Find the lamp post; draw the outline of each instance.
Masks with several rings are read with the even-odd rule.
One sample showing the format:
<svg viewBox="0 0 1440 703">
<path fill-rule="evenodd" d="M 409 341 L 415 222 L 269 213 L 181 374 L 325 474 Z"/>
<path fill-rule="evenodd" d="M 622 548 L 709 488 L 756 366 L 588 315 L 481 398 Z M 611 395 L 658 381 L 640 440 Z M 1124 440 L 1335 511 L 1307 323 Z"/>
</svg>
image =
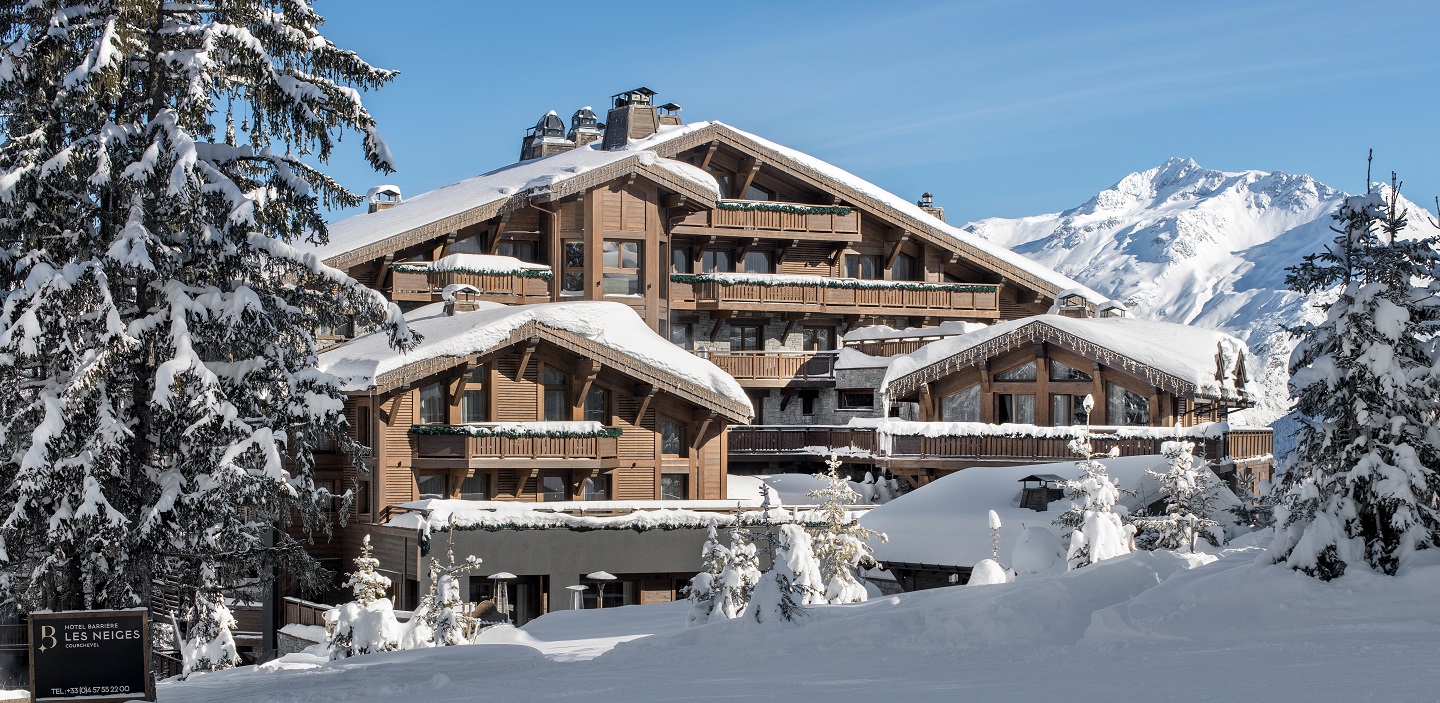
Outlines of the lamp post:
<svg viewBox="0 0 1440 703">
<path fill-rule="evenodd" d="M 597 571 L 587 575 L 586 578 L 597 581 L 597 586 L 599 593 L 597 599 L 597 608 L 604 608 L 603 601 L 605 585 L 609 581 L 616 580 L 617 577 L 604 571 Z"/>
<path fill-rule="evenodd" d="M 571 592 L 571 602 L 570 606 L 572 610 L 579 610 L 583 609 L 583 592 L 588 588 L 584 585 L 577 584 L 565 587 Z"/>
<path fill-rule="evenodd" d="M 505 622 L 511 622 L 510 612 L 511 606 L 508 597 L 508 590 L 506 581 L 518 578 L 512 573 L 503 571 L 491 575 L 492 585 L 492 593 L 495 607 Z"/>
</svg>

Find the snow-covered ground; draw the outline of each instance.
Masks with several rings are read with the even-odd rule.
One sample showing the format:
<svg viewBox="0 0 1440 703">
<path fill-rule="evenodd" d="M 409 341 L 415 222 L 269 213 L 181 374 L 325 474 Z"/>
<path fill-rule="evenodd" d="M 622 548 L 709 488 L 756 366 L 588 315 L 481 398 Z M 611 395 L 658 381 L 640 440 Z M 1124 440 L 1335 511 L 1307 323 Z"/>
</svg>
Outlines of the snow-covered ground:
<svg viewBox="0 0 1440 703">
<path fill-rule="evenodd" d="M 988 586 L 955 587 L 882 598 L 861 604 L 813 607 L 800 625 L 753 625 L 739 620 L 686 629 L 684 603 L 552 614 L 519 629 L 487 632 L 484 644 L 366 656 L 337 663 L 301 661 L 195 676 L 188 682 L 162 682 L 158 698 L 166 703 L 385 701 L 670 701 L 674 699 L 828 701 L 1116 701 L 1434 701 L 1440 698 L 1440 669 L 1432 664 L 1440 632 L 1440 552 L 1395 579 L 1355 570 L 1329 585 L 1278 567 L 1257 566 L 1255 547 L 1225 552 L 1220 559 L 1140 552 L 1068 573 Z"/>
</svg>

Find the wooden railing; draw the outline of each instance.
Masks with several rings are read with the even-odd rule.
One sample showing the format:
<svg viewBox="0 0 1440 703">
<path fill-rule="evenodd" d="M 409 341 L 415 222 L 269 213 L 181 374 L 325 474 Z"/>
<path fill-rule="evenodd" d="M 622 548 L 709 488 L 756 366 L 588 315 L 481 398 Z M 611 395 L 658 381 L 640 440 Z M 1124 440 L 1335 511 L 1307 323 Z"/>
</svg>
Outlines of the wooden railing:
<svg viewBox="0 0 1440 703">
<path fill-rule="evenodd" d="M 730 454 L 812 454 L 818 456 L 826 455 L 832 450 L 851 448 L 860 453 L 873 453 L 876 449 L 874 429 L 824 426 L 811 427 L 797 426 L 756 426 L 731 426 L 728 437 L 728 449 Z"/>
<path fill-rule="evenodd" d="M 802 232 L 856 234 L 860 233 L 860 216 L 857 210 L 852 209 L 846 214 L 813 214 L 760 210 L 733 210 L 717 208 L 693 213 L 677 226 L 747 230 L 773 230 L 781 232 Z M 778 205 L 795 205 L 802 208 L 815 206 L 786 203 L 774 203 Z"/>
<path fill-rule="evenodd" d="M 462 435 L 432 435 L 418 434 L 413 436 L 417 457 L 437 459 L 505 458 L 612 459 L 618 455 L 617 437 L 510 437 L 498 436 L 478 437 Z"/>
<path fill-rule="evenodd" d="M 713 351 L 708 353 L 709 360 L 739 381 L 754 380 L 785 381 L 796 380 L 834 380 L 836 352 L 804 352 L 750 351 L 728 352 Z"/>
<path fill-rule="evenodd" d="M 284 597 L 282 625 L 291 624 L 325 626 L 324 614 L 331 606 L 312 602 L 293 597 Z"/>
<path fill-rule="evenodd" d="M 722 308 L 739 305 L 761 306 L 782 310 L 794 309 L 884 313 L 888 311 L 945 311 L 948 315 L 961 310 L 966 316 L 999 317 L 999 294 L 994 287 L 985 287 L 980 290 L 963 290 L 951 284 L 920 284 L 916 287 L 853 288 L 835 287 L 806 282 L 802 282 L 765 285 L 753 283 L 730 283 L 717 280 L 699 280 L 692 284 L 693 297 L 697 304 Z"/>
<path fill-rule="evenodd" d="M 893 356 L 912 353 L 926 345 L 956 335 L 926 335 L 910 337 L 877 339 L 846 340 L 842 346 L 872 356 Z"/>
<path fill-rule="evenodd" d="M 451 285 L 467 285 L 476 289 L 481 300 L 514 304 L 547 302 L 550 298 L 550 281 L 540 278 L 506 274 L 479 274 L 443 271 L 423 273 L 394 271 L 391 275 L 391 295 L 393 300 L 418 301 L 439 301 L 445 287 Z"/>
</svg>

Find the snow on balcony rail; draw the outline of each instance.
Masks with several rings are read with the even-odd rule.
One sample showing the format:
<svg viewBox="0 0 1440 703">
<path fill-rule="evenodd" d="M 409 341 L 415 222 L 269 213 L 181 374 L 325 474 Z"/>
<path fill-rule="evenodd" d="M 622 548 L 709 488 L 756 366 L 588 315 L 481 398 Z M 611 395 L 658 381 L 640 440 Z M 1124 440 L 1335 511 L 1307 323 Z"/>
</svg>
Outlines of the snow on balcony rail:
<svg viewBox="0 0 1440 703">
<path fill-rule="evenodd" d="M 974 422 L 909 421 L 890 418 L 854 418 L 848 427 L 872 427 L 879 436 L 966 437 L 991 437 L 1075 440 L 1084 434 L 1094 438 L 1129 440 L 1134 439 L 1162 440 L 1177 439 L 1219 439 L 1232 430 L 1229 422 L 1209 422 L 1187 427 L 1119 426 L 1090 426 L 1065 426 L 1053 427 L 1014 423 L 997 424 Z M 1257 430 L 1266 428 L 1246 428 L 1233 429 Z"/>
<path fill-rule="evenodd" d="M 446 256 L 436 261 L 414 262 L 403 262 L 392 264 L 390 268 L 398 273 L 451 273 L 485 275 L 503 275 L 550 280 L 554 277 L 550 266 L 523 261 L 517 258 L 506 256 L 458 253 Z"/>
<path fill-rule="evenodd" d="M 723 273 L 704 274 L 671 274 L 671 282 L 693 284 L 713 281 L 725 286 L 740 285 L 756 285 L 768 287 L 792 286 L 863 290 L 885 290 L 889 289 L 927 291 L 995 293 L 1000 286 L 994 284 L 944 283 L 837 278 L 809 275 L 791 274 Z"/>
<path fill-rule="evenodd" d="M 830 205 L 807 205 L 803 204 L 763 201 L 723 200 L 717 202 L 716 208 L 721 210 L 778 212 L 801 215 L 825 215 L 848 216 L 852 211 L 849 207 Z"/>
<path fill-rule="evenodd" d="M 618 437 L 623 433 L 619 428 L 607 427 L 596 421 L 543 421 L 531 422 L 477 423 L 458 425 L 412 425 L 409 433 L 423 435 L 456 435 L 476 437 L 534 438 L 609 438 Z"/>
</svg>

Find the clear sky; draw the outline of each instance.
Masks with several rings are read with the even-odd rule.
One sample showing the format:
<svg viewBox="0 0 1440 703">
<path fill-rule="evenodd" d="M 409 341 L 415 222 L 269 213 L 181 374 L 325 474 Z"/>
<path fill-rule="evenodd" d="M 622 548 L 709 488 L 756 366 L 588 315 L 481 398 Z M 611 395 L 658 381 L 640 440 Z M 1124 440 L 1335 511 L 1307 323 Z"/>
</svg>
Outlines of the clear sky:
<svg viewBox="0 0 1440 703">
<path fill-rule="evenodd" d="M 902 2 L 833 0 L 826 2 L 495 2 L 483 0 L 314 0 L 331 40 L 403 75 L 366 99 L 398 161 L 399 172 L 382 178 L 359 160 L 357 138 L 328 169 L 354 191 L 391 181 L 411 196 L 513 162 L 525 130 L 550 108 L 567 120 L 578 106 L 594 105 L 602 120 L 608 96 L 642 84 L 659 92 L 659 101 L 681 103 L 685 121 L 719 120 L 828 160 L 905 197 L 931 190 L 952 223 L 1054 212 L 1077 205 L 1125 175 L 1181 155 L 1220 170 L 1262 169 L 1310 174 L 1332 187 L 1354 192 L 1364 187 L 1365 150 L 1375 148 L 1377 177 L 1398 170 L 1409 198 L 1433 206 L 1440 177 L 1440 1 L 1228 1 Z"/>
</svg>

